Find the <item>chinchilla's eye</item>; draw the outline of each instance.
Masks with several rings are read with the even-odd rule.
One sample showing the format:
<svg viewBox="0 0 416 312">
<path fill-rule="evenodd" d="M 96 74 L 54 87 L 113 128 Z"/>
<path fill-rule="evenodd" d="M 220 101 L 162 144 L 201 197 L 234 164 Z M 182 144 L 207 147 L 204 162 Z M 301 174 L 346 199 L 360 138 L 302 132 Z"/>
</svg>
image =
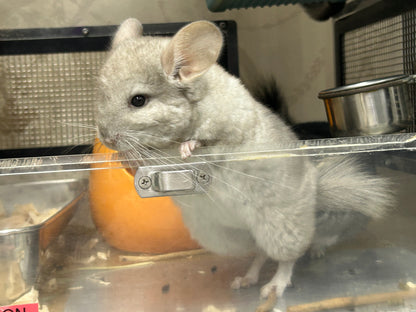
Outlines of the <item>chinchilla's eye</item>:
<svg viewBox="0 0 416 312">
<path fill-rule="evenodd" d="M 140 107 L 144 106 L 147 102 L 148 100 L 147 96 L 140 94 L 138 94 L 131 97 L 130 104 L 135 107 Z"/>
</svg>

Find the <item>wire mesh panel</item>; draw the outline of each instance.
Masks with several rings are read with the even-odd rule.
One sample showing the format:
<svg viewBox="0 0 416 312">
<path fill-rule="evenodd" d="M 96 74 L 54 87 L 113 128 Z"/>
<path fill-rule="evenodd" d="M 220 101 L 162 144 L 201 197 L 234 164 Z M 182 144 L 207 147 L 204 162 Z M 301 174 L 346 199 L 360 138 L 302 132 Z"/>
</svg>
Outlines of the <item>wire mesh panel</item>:
<svg viewBox="0 0 416 312">
<path fill-rule="evenodd" d="M 404 73 L 403 42 L 402 16 L 396 16 L 346 33 L 344 38 L 343 45 L 344 58 L 343 62 L 345 77 L 345 83 L 350 84 L 371 79 L 381 78 L 394 75 L 400 74 Z"/>
<path fill-rule="evenodd" d="M 407 74 L 414 74 L 416 71 L 416 10 L 411 10 L 403 14 L 403 42 L 404 72 Z"/>
<path fill-rule="evenodd" d="M 95 93 L 95 78 L 105 58 L 106 52 L 80 52 L 80 53 L 30 54 L 0 56 L 0 149 L 32 148 L 36 147 L 90 144 L 94 136 L 94 110 L 96 98 Z"/>
<path fill-rule="evenodd" d="M 416 74 L 416 9 L 404 6 L 395 8 L 391 2 L 390 5 L 398 12 L 393 15 L 389 10 L 374 10 L 375 13 L 371 16 L 371 9 L 366 10 L 367 16 L 363 13 L 360 19 L 358 18 L 354 20 L 359 22 L 361 27 L 355 27 L 353 22 L 348 22 L 352 25 L 347 26 L 347 30 L 341 34 L 340 38 L 339 65 L 339 76 L 338 77 L 340 85 L 346 85 L 369 80 L 404 74 L 411 75 Z M 416 112 L 416 93 L 414 85 L 410 85 L 410 99 Z M 380 1 L 381 5 L 386 5 L 387 1 Z M 415 126 L 413 121 L 413 128 L 408 130 L 415 131 Z M 368 16 L 369 23 L 364 22 Z M 374 21 L 375 16 L 380 17 Z"/>
</svg>

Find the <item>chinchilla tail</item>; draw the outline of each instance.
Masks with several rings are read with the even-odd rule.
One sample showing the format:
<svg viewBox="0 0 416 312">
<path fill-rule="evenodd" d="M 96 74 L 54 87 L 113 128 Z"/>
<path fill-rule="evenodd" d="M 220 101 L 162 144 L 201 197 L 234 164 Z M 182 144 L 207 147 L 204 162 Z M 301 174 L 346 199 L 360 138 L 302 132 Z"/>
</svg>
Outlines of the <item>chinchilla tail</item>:
<svg viewBox="0 0 416 312">
<path fill-rule="evenodd" d="M 319 163 L 317 167 L 320 174 L 317 203 L 317 208 L 321 210 L 336 211 L 355 211 L 374 219 L 383 217 L 391 210 L 395 203 L 395 199 L 393 183 L 387 178 L 378 176 L 369 172 L 368 168 L 366 168 L 354 157 L 346 156 L 348 157 L 340 157 L 330 158 Z"/>
</svg>

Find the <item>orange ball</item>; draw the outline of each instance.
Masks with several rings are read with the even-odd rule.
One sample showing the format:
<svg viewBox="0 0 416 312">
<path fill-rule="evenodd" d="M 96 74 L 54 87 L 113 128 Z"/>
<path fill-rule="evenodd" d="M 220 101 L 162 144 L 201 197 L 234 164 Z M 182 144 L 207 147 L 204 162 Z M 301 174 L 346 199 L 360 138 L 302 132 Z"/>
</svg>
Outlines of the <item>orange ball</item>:
<svg viewBox="0 0 416 312">
<path fill-rule="evenodd" d="M 134 186 L 134 177 L 127 169 L 100 169 L 90 171 L 90 180 L 89 193 L 92 218 L 97 228 L 107 242 L 112 246 L 125 251 L 149 253 L 165 253 L 199 248 L 198 244 L 193 240 L 183 223 L 179 208 L 175 205 L 170 197 L 148 198 L 141 198 L 137 193 Z M 93 152 L 108 153 L 116 152 L 107 148 L 97 140 Z M 120 164 L 110 164 L 110 166 L 119 166 Z"/>
</svg>

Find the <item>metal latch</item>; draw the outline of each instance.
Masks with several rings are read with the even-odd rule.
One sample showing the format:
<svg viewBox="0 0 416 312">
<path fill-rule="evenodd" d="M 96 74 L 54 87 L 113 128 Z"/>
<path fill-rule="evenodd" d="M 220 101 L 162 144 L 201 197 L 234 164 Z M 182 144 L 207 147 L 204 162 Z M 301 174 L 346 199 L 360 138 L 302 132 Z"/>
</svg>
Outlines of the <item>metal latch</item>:
<svg viewBox="0 0 416 312">
<path fill-rule="evenodd" d="M 206 163 L 191 163 L 187 164 L 162 165 L 152 166 L 147 166 L 139 167 L 135 175 L 135 187 L 138 194 L 143 198 L 163 196 L 169 196 L 193 194 L 206 192 L 212 179 L 210 172 Z"/>
</svg>

